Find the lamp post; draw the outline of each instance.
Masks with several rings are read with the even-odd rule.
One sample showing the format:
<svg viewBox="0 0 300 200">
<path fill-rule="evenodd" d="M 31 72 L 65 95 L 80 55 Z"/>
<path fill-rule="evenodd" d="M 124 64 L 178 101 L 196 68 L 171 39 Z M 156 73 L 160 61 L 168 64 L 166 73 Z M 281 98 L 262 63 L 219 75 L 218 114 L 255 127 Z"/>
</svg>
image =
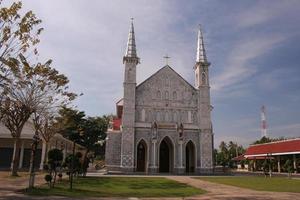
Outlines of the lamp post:
<svg viewBox="0 0 300 200">
<path fill-rule="evenodd" d="M 30 166 L 29 173 L 30 171 L 29 185 L 29 189 L 30 189 L 34 188 L 34 184 L 35 174 L 34 170 L 35 160 L 35 156 L 38 144 L 40 139 L 38 133 L 35 133 L 33 137 L 33 142 L 31 146 L 31 151 Z"/>
</svg>

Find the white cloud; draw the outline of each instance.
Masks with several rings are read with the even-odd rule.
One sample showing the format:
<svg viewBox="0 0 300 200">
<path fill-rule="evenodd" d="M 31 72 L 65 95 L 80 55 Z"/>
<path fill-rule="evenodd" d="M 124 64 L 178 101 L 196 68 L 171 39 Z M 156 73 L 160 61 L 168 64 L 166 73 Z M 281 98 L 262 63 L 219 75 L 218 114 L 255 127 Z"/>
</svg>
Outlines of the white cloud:
<svg viewBox="0 0 300 200">
<path fill-rule="evenodd" d="M 224 88 L 229 87 L 244 80 L 257 72 L 257 67 L 250 64 L 250 61 L 264 55 L 273 49 L 275 45 L 276 45 L 286 39 L 282 36 L 264 36 L 266 37 L 249 38 L 241 40 L 234 46 L 228 55 L 228 58 L 226 62 L 226 66 L 224 66 L 223 72 L 216 76 L 212 78 L 212 90 L 218 91 Z"/>
<path fill-rule="evenodd" d="M 238 27 L 243 28 L 251 27 L 257 25 L 263 24 L 269 21 L 274 20 L 282 16 L 283 15 L 288 14 L 293 10 L 298 10 L 299 12 L 299 1 L 297 0 L 282 1 L 278 0 L 273 0 L 272 3 L 268 1 L 261 1 L 255 4 L 242 12 L 236 17 L 237 25 Z"/>
<path fill-rule="evenodd" d="M 138 56 L 141 58 L 141 63 L 138 67 L 137 72 L 137 79 L 139 83 L 164 65 L 163 57 L 166 52 L 172 57 L 171 62 L 179 72 L 184 74 L 188 70 L 193 73 L 192 66 L 188 69 L 182 64 L 182 60 L 190 46 L 185 44 L 185 35 L 169 30 L 175 23 L 182 21 L 182 16 L 178 10 L 175 3 L 156 0 L 157 1 L 100 1 L 68 0 L 64 1 L 58 0 L 46 1 L 24 1 L 24 6 L 26 10 L 33 10 L 43 21 L 42 26 L 46 28 L 42 35 L 41 40 L 40 49 L 41 59 L 52 58 L 57 69 L 68 76 L 70 79 L 71 88 L 78 92 L 82 92 L 85 94 L 75 103 L 79 105 L 79 109 L 85 110 L 90 115 L 96 115 L 114 112 L 115 108 L 115 101 L 122 96 L 123 68 L 122 60 L 125 50 L 130 21 L 131 16 L 135 18 L 135 27 Z"/>
</svg>

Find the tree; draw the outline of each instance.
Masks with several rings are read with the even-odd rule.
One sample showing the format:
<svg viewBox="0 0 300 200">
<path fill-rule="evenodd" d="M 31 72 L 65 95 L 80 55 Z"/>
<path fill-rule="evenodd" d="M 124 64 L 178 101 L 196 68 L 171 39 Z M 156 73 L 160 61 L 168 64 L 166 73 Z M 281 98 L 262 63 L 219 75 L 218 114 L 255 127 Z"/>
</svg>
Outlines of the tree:
<svg viewBox="0 0 300 200">
<path fill-rule="evenodd" d="M 100 148 L 104 148 L 107 126 L 108 128 L 109 119 L 107 116 L 99 117 L 86 117 L 84 113 L 80 111 L 73 109 L 64 107 L 59 111 L 59 115 L 57 119 L 60 128 L 59 132 L 64 136 L 77 143 L 85 147 L 86 147 L 86 151 L 83 156 L 83 160 L 82 167 L 85 175 L 90 159 L 89 155 L 93 155 L 91 153 L 97 152 Z M 103 144 L 101 147 L 99 143 Z"/>
<path fill-rule="evenodd" d="M 35 55 L 38 53 L 36 46 L 39 42 L 39 36 L 44 28 L 40 27 L 41 20 L 37 18 L 33 12 L 29 11 L 24 14 L 21 14 L 22 4 L 21 2 L 16 2 L 12 3 L 10 7 L 2 7 L 2 0 L 0 0 L 0 65 L 0 103 L 3 104 L 3 95 L 4 91 L 3 87 L 9 83 L 12 77 L 10 77 L 12 72 L 16 71 L 17 65 L 18 55 L 21 53 L 26 56 L 31 53 Z M 0 111 L 0 119 L 2 118 L 2 114 Z"/>
<path fill-rule="evenodd" d="M 255 144 L 262 144 L 272 142 L 285 140 L 287 138 L 282 137 L 276 138 L 271 138 L 263 136 L 262 138 L 252 143 Z"/>
<path fill-rule="evenodd" d="M 50 187 L 54 187 L 56 180 L 57 173 L 58 171 L 62 166 L 63 158 L 63 154 L 61 150 L 57 149 L 53 149 L 48 152 L 48 165 L 50 176 L 52 177 L 50 181 Z"/>
<path fill-rule="evenodd" d="M 80 159 L 82 155 L 78 154 L 72 155 L 73 154 L 68 154 L 70 155 L 66 156 L 63 166 L 66 170 L 66 171 L 69 176 L 69 180 L 71 184 L 72 180 L 72 175 L 75 174 L 79 174 L 82 170 L 82 166 L 80 160 Z"/>
<path fill-rule="evenodd" d="M 16 148 L 13 158 L 12 175 L 17 175 L 17 167 L 19 160 L 20 136 L 24 125 L 32 114 L 45 107 L 53 104 L 53 102 L 65 102 L 73 100 L 76 96 L 75 94 L 67 91 L 68 87 L 67 88 L 68 78 L 50 66 L 52 60 L 48 60 L 45 64 L 39 63 L 35 65 L 30 65 L 27 61 L 24 56 L 20 55 L 21 62 L 17 61 L 18 68 L 10 75 L 11 81 L 3 89 L 4 91 L 3 102 L 0 107 L 0 110 L 2 114 L 2 122 L 10 131 L 12 136 L 15 140 Z"/>
<path fill-rule="evenodd" d="M 5 126 L 8 128 L 12 136 L 15 140 L 15 144 L 16 148 L 14 152 L 12 166 L 12 175 L 17 176 L 17 167 L 19 160 L 20 136 L 24 125 L 32 114 L 46 105 L 50 104 L 58 99 L 62 101 L 74 99 L 76 95 L 72 93 L 67 92 L 68 79 L 50 66 L 52 61 L 50 60 L 44 63 L 39 63 L 34 65 L 29 63 L 26 58 L 33 52 L 35 56 L 37 52 L 36 46 L 39 42 L 39 36 L 43 28 L 38 27 L 41 22 L 31 10 L 21 15 L 22 2 L 13 3 L 9 8 L 4 7 L 0 9 L 0 98 L 0 118 Z M 63 96 L 68 98 L 58 98 Z"/>
<path fill-rule="evenodd" d="M 106 136 L 106 132 L 108 125 L 107 120 L 104 118 L 96 117 L 94 118 L 90 117 L 83 121 L 83 127 L 82 125 L 83 133 L 81 136 L 80 144 L 85 147 L 87 149 L 83 157 L 83 164 L 82 162 L 83 168 L 83 173 L 85 176 L 89 162 L 88 154 L 92 151 L 94 151 L 95 152 L 97 148 L 99 148 L 98 142 L 101 141 L 105 141 Z"/>
<path fill-rule="evenodd" d="M 70 189 L 72 189 L 73 185 L 73 177 L 75 162 L 75 145 L 76 143 L 80 143 L 81 137 L 83 133 L 83 124 L 85 115 L 84 112 L 80 112 L 80 111 L 65 107 L 63 107 L 63 108 L 59 110 L 59 117 L 58 115 L 57 120 L 59 123 L 59 133 L 60 133 L 65 137 L 73 141 L 73 146 L 72 155 L 71 159 L 72 159 L 71 165 L 69 166 L 70 176 Z"/>
<path fill-rule="evenodd" d="M 217 157 L 217 164 L 218 164 L 222 165 L 224 169 L 225 169 L 225 168 L 229 163 L 229 155 L 227 145 L 224 141 L 222 141 L 219 146 L 219 151 Z"/>
<path fill-rule="evenodd" d="M 216 152 L 215 153 L 216 165 L 222 165 L 225 170 L 226 165 L 232 168 L 234 163 L 233 162 L 233 158 L 243 154 L 245 152 L 245 148 L 244 150 L 243 146 L 237 144 L 232 141 L 229 142 L 227 146 L 226 142 L 222 141 L 219 146 L 219 149 L 214 151 Z"/>
<path fill-rule="evenodd" d="M 271 139 L 267 137 L 263 136 L 260 140 L 255 141 L 253 144 L 262 144 L 272 142 L 272 139 Z"/>
<path fill-rule="evenodd" d="M 288 173 L 288 177 L 290 178 L 293 171 L 294 171 L 294 167 L 292 162 L 289 158 L 288 161 L 287 159 L 283 167 Z"/>
<path fill-rule="evenodd" d="M 48 146 L 51 139 L 58 131 L 58 124 L 55 118 L 56 114 L 57 114 L 56 111 L 48 109 L 44 110 L 41 110 L 34 112 L 32 116 L 32 120 L 34 125 L 35 130 L 45 144 L 45 154 L 47 154 L 48 150 Z M 47 157 L 46 155 L 46 160 L 44 160 L 44 163 L 48 162 L 47 161 Z"/>
</svg>

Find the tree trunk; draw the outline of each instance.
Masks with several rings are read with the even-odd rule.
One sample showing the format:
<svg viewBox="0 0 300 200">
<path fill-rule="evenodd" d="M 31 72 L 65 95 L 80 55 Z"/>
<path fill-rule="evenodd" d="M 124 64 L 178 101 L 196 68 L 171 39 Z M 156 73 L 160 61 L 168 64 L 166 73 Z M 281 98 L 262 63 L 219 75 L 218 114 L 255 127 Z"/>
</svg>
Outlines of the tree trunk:
<svg viewBox="0 0 300 200">
<path fill-rule="evenodd" d="M 15 138 L 15 145 L 16 143 L 15 149 L 13 155 L 13 159 L 11 169 L 11 175 L 14 176 L 18 176 L 18 169 L 20 154 L 20 150 L 21 140 L 19 136 Z M 19 135 L 21 134 L 16 134 Z"/>
<path fill-rule="evenodd" d="M 48 148 L 49 142 L 45 142 L 46 144 L 45 150 L 45 154 L 44 165 L 47 164 L 48 164 Z"/>
<path fill-rule="evenodd" d="M 54 178 L 52 186 L 52 188 L 54 188 L 56 181 L 57 171 L 55 170 L 54 174 Z"/>
<path fill-rule="evenodd" d="M 88 160 L 87 156 L 89 152 L 88 148 L 85 152 L 83 159 L 82 166 L 83 172 L 83 176 L 86 176 L 88 165 Z"/>
<path fill-rule="evenodd" d="M 74 166 L 74 161 L 75 157 L 74 159 L 75 155 L 75 143 L 73 140 L 73 144 L 72 157 L 71 165 L 70 176 L 70 188 L 72 191 L 73 187 L 73 180 Z"/>
</svg>

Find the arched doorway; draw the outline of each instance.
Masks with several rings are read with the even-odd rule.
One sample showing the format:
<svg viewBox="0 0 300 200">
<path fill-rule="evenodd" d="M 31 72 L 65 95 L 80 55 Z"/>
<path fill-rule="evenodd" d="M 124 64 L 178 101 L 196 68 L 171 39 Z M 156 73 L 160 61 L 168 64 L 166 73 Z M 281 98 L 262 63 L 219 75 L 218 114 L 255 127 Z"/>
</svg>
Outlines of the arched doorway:
<svg viewBox="0 0 300 200">
<path fill-rule="evenodd" d="M 138 143 L 137 148 L 137 171 L 140 172 L 146 172 L 146 160 L 147 162 L 146 155 L 147 151 L 146 142 L 145 144 L 144 140 L 142 140 Z"/>
<path fill-rule="evenodd" d="M 165 138 L 164 138 L 160 144 L 159 151 L 159 172 L 163 173 L 167 173 L 172 172 L 173 166 L 173 146 L 171 140 L 167 137 Z"/>
<path fill-rule="evenodd" d="M 194 144 L 190 141 L 189 141 L 186 146 L 186 173 L 191 173 L 195 172 L 195 149 Z"/>
</svg>

